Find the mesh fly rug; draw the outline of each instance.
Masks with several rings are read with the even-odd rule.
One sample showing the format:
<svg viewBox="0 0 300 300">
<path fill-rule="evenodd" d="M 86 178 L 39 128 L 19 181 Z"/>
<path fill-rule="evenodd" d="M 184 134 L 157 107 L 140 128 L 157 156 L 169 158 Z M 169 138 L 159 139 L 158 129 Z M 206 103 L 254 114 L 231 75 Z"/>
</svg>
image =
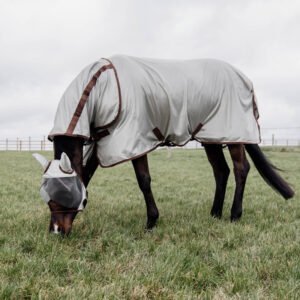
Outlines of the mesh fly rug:
<svg viewBox="0 0 300 300">
<path fill-rule="evenodd" d="M 258 112 L 252 82 L 236 68 L 224 62 L 210 59 L 190 60 L 164 60 L 139 58 L 119 55 L 106 59 L 101 59 L 83 69 L 66 90 L 60 101 L 56 114 L 54 126 L 49 135 L 50 141 L 57 135 L 83 137 L 86 141 L 84 156 L 85 162 L 96 144 L 99 163 L 102 167 L 109 167 L 124 161 L 138 157 L 162 145 L 176 145 L 181 146 L 193 139 L 203 143 L 218 143 L 222 144 L 233 143 L 260 143 L 260 134 L 258 122 Z"/>
</svg>

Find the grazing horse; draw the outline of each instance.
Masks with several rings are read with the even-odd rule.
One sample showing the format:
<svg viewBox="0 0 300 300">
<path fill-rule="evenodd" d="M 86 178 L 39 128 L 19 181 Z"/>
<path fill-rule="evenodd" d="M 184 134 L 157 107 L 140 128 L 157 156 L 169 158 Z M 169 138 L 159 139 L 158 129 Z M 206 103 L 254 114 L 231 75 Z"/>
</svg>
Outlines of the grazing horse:
<svg viewBox="0 0 300 300">
<path fill-rule="evenodd" d="M 258 112 L 256 99 L 251 81 L 237 69 L 224 62 L 208 59 L 179 61 L 171 60 L 144 59 L 125 56 L 114 56 L 109 59 L 101 59 L 82 70 L 64 93 L 58 107 L 53 128 L 48 138 L 54 142 L 54 160 L 50 162 L 40 155 L 34 155 L 44 168 L 43 180 L 40 192 L 51 210 L 50 232 L 68 234 L 78 211 L 82 211 L 87 202 L 86 188 L 97 167 L 109 167 L 131 159 L 139 186 L 144 196 L 147 210 L 147 229 L 151 229 L 157 221 L 159 214 L 151 189 L 151 180 L 146 154 L 160 146 L 182 146 L 192 139 L 201 142 L 205 149 L 209 161 L 213 169 L 216 185 L 215 195 L 211 213 L 214 217 L 221 218 L 229 170 L 223 152 L 223 145 L 227 145 L 233 162 L 236 185 L 230 220 L 235 221 L 242 216 L 242 201 L 246 180 L 250 167 L 245 154 L 245 148 L 264 180 L 286 199 L 293 197 L 294 192 L 278 174 L 275 167 L 266 159 L 258 145 L 260 141 L 260 131 L 258 123 Z"/>
</svg>

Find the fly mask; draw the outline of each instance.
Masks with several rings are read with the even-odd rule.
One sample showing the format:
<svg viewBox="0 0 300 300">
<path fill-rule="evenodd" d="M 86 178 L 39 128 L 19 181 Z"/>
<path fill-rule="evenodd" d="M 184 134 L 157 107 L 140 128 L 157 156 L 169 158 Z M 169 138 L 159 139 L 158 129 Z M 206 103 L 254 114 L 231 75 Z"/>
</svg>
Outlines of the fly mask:
<svg viewBox="0 0 300 300">
<path fill-rule="evenodd" d="M 44 173 L 42 177 L 42 183 L 40 189 L 40 194 L 47 204 L 51 200 L 64 207 L 69 209 L 73 209 L 77 211 L 82 211 L 87 203 L 87 192 L 85 187 L 83 183 L 71 165 L 70 159 L 68 157 L 66 153 L 62 153 L 60 161 L 56 159 L 50 162 L 43 156 L 37 153 L 33 154 L 33 155 L 36 160 L 41 164 L 44 170 Z M 65 212 L 63 211 L 56 211 L 59 212 Z"/>
</svg>

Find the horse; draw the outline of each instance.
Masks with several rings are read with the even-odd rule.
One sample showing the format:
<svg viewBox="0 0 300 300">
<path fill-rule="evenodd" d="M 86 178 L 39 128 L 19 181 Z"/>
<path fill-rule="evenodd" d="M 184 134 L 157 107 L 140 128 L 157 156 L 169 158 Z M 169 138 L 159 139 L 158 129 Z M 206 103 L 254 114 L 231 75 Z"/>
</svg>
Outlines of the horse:
<svg viewBox="0 0 300 300">
<path fill-rule="evenodd" d="M 233 223 L 241 218 L 243 194 L 250 165 L 246 156 L 246 150 L 263 179 L 284 198 L 288 199 L 294 196 L 294 192 L 283 178 L 277 173 L 277 168 L 268 161 L 258 145 L 260 138 L 257 103 L 252 83 L 247 77 L 234 67 L 224 62 L 209 59 L 180 61 L 167 60 L 145 59 L 123 56 L 114 56 L 109 59 L 101 59 L 82 70 L 65 92 L 58 107 L 53 128 L 48 137 L 54 143 L 54 161 L 48 162 L 42 155 L 34 155 L 44 170 L 41 192 L 51 211 L 49 231 L 66 235 L 70 233 L 73 222 L 78 212 L 83 210 L 87 202 L 87 187 L 98 166 L 111 167 L 119 163 L 131 160 L 139 187 L 145 199 L 147 214 L 146 230 L 151 230 L 155 225 L 159 216 L 159 212 L 151 190 L 151 179 L 148 163 L 147 154 L 160 146 L 182 146 L 191 140 L 201 142 L 212 167 L 216 185 L 213 203 L 210 213 L 212 217 L 221 218 L 227 183 L 230 171 L 223 152 L 224 145 L 228 147 L 233 166 L 236 185 L 230 218 Z"/>
</svg>

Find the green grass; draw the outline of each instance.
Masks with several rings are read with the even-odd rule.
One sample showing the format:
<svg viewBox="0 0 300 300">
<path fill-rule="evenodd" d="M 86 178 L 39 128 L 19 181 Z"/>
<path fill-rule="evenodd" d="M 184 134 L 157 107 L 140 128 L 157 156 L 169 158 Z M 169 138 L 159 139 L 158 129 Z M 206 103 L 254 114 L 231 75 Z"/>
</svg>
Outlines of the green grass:
<svg viewBox="0 0 300 300">
<path fill-rule="evenodd" d="M 67 239 L 48 234 L 49 210 L 38 194 L 42 171 L 29 152 L 0 152 L 1 173 L 0 178 L 0 299 L 204 299 L 300 299 L 300 214 L 299 195 L 286 202 L 264 183 L 252 165 L 245 192 L 243 217 L 237 225 L 230 223 L 230 210 L 235 186 L 232 171 L 229 179 L 222 221 L 209 217 L 214 191 L 214 181 L 211 169 L 203 150 L 172 150 L 172 158 L 167 158 L 167 151 L 163 149 L 150 153 L 149 158 L 153 192 L 160 212 L 160 218 L 156 228 L 151 232 L 144 232 L 146 217 L 144 200 L 137 184 L 131 162 L 107 169 L 98 169 L 89 186 L 89 202 L 85 211 L 77 216 L 71 234 Z M 267 155 L 274 164 L 289 171 L 283 174 L 297 192 L 300 188 L 300 156 L 298 152 L 268 151 Z M 46 157 L 51 158 L 53 153 L 48 152 Z M 233 164 L 228 160 L 231 169 Z"/>
</svg>

